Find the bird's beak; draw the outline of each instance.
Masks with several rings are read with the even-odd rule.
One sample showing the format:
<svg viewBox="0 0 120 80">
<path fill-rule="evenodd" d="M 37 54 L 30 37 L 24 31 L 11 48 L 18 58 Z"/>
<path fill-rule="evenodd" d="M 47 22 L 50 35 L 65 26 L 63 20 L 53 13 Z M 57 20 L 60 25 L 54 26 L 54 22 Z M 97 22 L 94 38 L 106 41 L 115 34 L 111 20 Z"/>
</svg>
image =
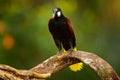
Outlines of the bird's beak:
<svg viewBox="0 0 120 80">
<path fill-rule="evenodd" d="M 55 16 L 55 15 L 53 12 L 52 16 L 52 20 Z"/>
</svg>

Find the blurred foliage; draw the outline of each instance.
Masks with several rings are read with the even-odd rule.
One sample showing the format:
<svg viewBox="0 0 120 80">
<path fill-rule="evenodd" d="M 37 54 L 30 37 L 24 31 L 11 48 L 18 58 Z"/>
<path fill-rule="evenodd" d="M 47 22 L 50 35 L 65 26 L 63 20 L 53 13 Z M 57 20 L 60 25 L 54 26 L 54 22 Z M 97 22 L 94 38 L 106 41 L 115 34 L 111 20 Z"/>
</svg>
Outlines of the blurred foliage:
<svg viewBox="0 0 120 80">
<path fill-rule="evenodd" d="M 120 54 L 120 4 L 120 0 L 0 0 L 0 62 L 1 64 L 5 64 L 21 69 L 28 69 L 34 66 L 48 58 L 53 55 L 58 51 L 55 45 L 50 33 L 48 29 L 48 22 L 51 17 L 52 13 L 52 9 L 56 7 L 60 7 L 65 15 L 66 16 L 71 20 L 77 40 L 77 46 L 79 50 L 82 50 L 95 53 L 110 63 L 120 76 L 120 58 L 119 60 Z M 67 68 L 61 71 L 54 75 L 49 79 L 47 80 L 74 80 L 87 80 L 89 79 L 94 80 L 98 80 L 98 78 L 94 75 L 93 71 L 86 66 L 85 66 L 82 71 L 76 73 L 72 72 Z"/>
</svg>

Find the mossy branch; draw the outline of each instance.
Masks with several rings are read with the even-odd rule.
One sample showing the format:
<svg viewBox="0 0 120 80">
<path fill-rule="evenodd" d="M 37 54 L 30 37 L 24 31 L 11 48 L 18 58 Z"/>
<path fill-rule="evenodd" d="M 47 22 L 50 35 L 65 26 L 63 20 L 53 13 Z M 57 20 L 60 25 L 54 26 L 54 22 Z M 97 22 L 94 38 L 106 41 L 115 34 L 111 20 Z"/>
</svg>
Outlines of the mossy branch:
<svg viewBox="0 0 120 80">
<path fill-rule="evenodd" d="M 62 69 L 67 67 L 72 64 L 79 62 L 82 62 L 87 65 L 93 70 L 94 70 L 94 71 L 100 79 L 101 80 L 120 80 L 119 76 L 117 74 L 111 66 L 104 60 L 98 56 L 92 53 L 81 51 L 69 52 L 68 50 L 68 52 L 55 55 L 49 58 L 42 63 L 36 66 L 29 70 L 19 70 L 6 65 L 0 64 L 0 80 L 44 80 L 57 72 L 58 72 Z"/>
</svg>

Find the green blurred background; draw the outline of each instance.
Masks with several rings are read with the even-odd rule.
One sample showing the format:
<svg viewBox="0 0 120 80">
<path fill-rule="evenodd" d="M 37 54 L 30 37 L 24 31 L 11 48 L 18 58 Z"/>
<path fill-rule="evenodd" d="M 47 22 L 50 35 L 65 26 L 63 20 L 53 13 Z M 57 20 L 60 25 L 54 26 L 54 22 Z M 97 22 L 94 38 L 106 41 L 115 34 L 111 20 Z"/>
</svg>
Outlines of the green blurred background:
<svg viewBox="0 0 120 80">
<path fill-rule="evenodd" d="M 35 66 L 56 53 L 58 51 L 55 45 L 51 35 L 48 29 L 48 22 L 52 15 L 52 9 L 56 7 L 60 7 L 62 10 L 65 16 L 67 16 L 71 21 L 73 26 L 77 41 L 77 46 L 79 50 L 82 50 L 95 53 L 104 59 L 109 63 L 111 64 L 118 74 L 119 76 L 120 74 L 120 0 L 0 0 L 0 64 L 6 64 L 19 69 L 29 69 Z M 55 74 L 47 80 L 98 80 L 98 78 L 88 66 L 84 65 L 85 66 L 82 71 L 77 72 L 75 73 L 71 71 L 67 68 Z"/>
</svg>

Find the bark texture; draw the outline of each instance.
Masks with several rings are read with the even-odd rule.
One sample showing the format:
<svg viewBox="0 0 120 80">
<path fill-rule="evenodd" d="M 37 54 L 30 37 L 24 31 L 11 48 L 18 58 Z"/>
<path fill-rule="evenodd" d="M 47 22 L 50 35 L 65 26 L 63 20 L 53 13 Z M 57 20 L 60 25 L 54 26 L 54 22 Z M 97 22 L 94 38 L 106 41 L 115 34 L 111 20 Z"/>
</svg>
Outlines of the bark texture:
<svg viewBox="0 0 120 80">
<path fill-rule="evenodd" d="M 92 53 L 82 51 L 68 52 L 70 51 L 63 53 L 55 55 L 49 58 L 40 64 L 34 67 L 29 70 L 19 70 L 11 67 L 7 65 L 0 64 L 0 80 L 44 80 L 49 77 L 58 72 L 62 69 L 67 67 L 72 64 L 80 62 L 82 62 L 86 65 L 87 65 L 93 70 L 94 70 L 96 76 L 98 76 L 100 80 L 120 80 L 119 76 L 117 74 L 110 64 L 108 63 L 104 60 L 98 56 Z"/>
</svg>

